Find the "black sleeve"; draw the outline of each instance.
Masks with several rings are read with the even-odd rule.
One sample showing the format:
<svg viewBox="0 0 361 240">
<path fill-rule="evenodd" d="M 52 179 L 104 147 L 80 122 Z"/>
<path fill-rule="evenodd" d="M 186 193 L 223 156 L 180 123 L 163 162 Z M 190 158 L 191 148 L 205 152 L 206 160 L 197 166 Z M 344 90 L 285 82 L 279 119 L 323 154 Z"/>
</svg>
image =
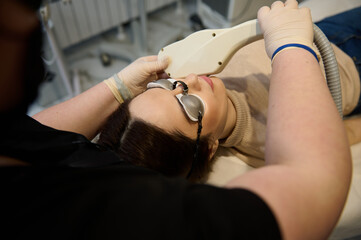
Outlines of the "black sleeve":
<svg viewBox="0 0 361 240">
<path fill-rule="evenodd" d="M 195 239 L 282 239 L 278 225 L 274 216 L 267 204 L 258 196 L 251 192 L 243 189 L 235 189 L 229 190 L 200 185 L 192 187 L 186 199 L 185 210 L 187 214 L 186 222 L 191 223 L 189 227 L 191 232 L 196 234 Z"/>
<path fill-rule="evenodd" d="M 132 166 L 126 163 L 121 163 L 115 166 L 90 168 L 26 167 L 0 168 L 0 176 L 3 195 L 8 197 L 0 199 L 2 213 L 0 219 L 4 222 L 2 234 L 10 233 L 13 239 L 35 238 L 41 239 L 156 239 L 280 239 L 280 232 L 276 221 L 268 206 L 256 195 L 248 191 L 240 189 L 230 190 L 203 185 L 193 185 L 182 179 L 168 179 L 150 170 Z"/>
<path fill-rule="evenodd" d="M 115 164 L 121 161 L 115 153 L 110 151 L 100 151 L 97 145 L 92 143 L 87 139 L 83 135 L 71 132 L 57 130 L 42 124 L 30 117 L 25 115 L 21 115 L 16 118 L 4 119 L 0 119 L 1 123 L 0 128 L 2 136 L 0 139 L 0 155 L 4 155 L 10 157 L 18 159 L 36 166 L 60 166 L 87 167 L 106 166 L 111 164 Z"/>
<path fill-rule="evenodd" d="M 0 154 L 21 159 L 32 164 L 27 167 L 0 167 L 0 186 L 4 197 L 0 198 L 0 217 L 2 229 L 0 239 L 6 239 L 7 233 L 13 239 L 156 239 L 280 239 L 280 233 L 277 223 L 270 209 L 257 195 L 242 189 L 229 190 L 203 185 L 193 185 L 182 179 L 168 179 L 153 171 L 131 165 L 120 160 L 114 153 L 101 151 L 83 136 L 78 134 L 56 130 L 45 126 L 29 117 L 10 119 L 3 126 L 6 130 L 0 143 Z"/>
</svg>

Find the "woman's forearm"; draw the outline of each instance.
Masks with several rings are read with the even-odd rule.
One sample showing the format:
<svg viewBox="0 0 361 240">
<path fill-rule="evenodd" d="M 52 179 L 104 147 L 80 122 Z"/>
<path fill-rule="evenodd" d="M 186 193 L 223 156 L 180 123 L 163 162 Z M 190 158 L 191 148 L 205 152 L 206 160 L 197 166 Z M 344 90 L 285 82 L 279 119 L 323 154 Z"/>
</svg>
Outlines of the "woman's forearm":
<svg viewBox="0 0 361 240">
<path fill-rule="evenodd" d="M 290 49 L 280 53 L 274 61 L 270 85 L 269 106 L 267 124 L 266 155 L 266 166 L 243 175 L 229 183 L 227 187 L 244 187 L 259 194 L 271 206 L 280 224 L 284 239 L 325 239 L 336 223 L 345 203 L 351 176 L 351 163 L 350 152 L 343 124 L 315 58 L 308 51 L 301 49 Z"/>
<path fill-rule="evenodd" d="M 61 130 L 75 132 L 83 135 L 89 139 L 93 139 L 96 135 L 110 114 L 112 114 L 119 106 L 119 104 L 110 90 L 103 81 L 95 86 L 75 97 L 71 99 L 47 109 L 33 116 L 33 118 L 45 125 Z"/>
<path fill-rule="evenodd" d="M 268 165 L 288 166 L 298 178 L 293 185 L 298 188 L 299 201 L 294 207 L 304 208 L 316 212 L 307 214 L 307 210 L 299 210 L 298 215 L 303 221 L 318 222 L 322 221 L 321 228 L 330 231 L 335 224 L 343 208 L 347 195 L 351 177 L 351 160 L 349 147 L 343 124 L 318 65 L 313 56 L 303 49 L 292 49 L 279 54 L 273 64 L 273 71 L 271 79 L 269 109 L 266 145 L 266 161 Z M 320 230 L 319 237 L 328 236 Z"/>
<path fill-rule="evenodd" d="M 313 216 L 301 210 L 298 214 L 305 221 L 323 222 L 324 228 L 330 231 L 332 226 L 336 224 L 337 219 L 341 212 L 347 196 L 351 175 L 351 169 L 350 152 L 347 139 L 341 118 L 340 118 L 325 81 L 315 60 L 308 52 L 302 49 L 289 50 L 278 56 L 274 63 L 270 91 L 269 114 L 267 130 L 266 150 L 266 160 L 268 164 L 291 166 L 295 176 L 299 177 L 299 205 L 317 213 Z M 320 230 L 319 236 L 323 236 Z M 308 198 L 311 194 L 313 198 Z M 312 221 L 309 216 L 313 217 Z"/>
<path fill-rule="evenodd" d="M 32 117 L 45 125 L 61 130 L 70 131 L 82 134 L 89 139 L 93 139 L 107 119 L 119 106 L 119 104 L 115 97 L 120 94 L 113 94 L 109 87 L 103 81 L 87 91 L 65 102 L 52 107 L 41 112 Z M 163 71 L 168 65 L 168 59 L 164 58 L 160 59 L 156 56 L 145 56 L 136 60 L 117 74 L 118 78 L 107 79 L 114 83 L 117 92 L 118 85 L 125 85 L 129 92 L 134 96 L 142 92 L 149 81 L 157 80 L 154 78 L 167 76 Z M 128 96 L 119 96 L 122 98 Z M 120 80 L 119 84 L 115 83 Z"/>
<path fill-rule="evenodd" d="M 339 159 L 348 156 L 349 152 L 344 128 L 328 88 L 317 63 L 308 52 L 302 49 L 293 49 L 281 53 L 275 60 L 273 64 L 273 70 L 271 78 L 267 133 L 266 148 L 266 160 L 269 164 L 280 163 L 305 164 L 308 162 L 313 164 L 329 164 L 331 160 L 336 166 L 343 165 Z M 319 159 L 316 163 L 313 158 Z"/>
</svg>

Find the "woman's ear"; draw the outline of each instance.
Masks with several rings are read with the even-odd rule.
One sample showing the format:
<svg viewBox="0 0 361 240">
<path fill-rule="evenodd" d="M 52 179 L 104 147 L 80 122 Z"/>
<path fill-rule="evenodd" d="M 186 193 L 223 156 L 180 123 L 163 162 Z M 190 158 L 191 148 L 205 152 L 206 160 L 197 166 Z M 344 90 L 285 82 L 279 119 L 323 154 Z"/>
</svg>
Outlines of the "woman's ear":
<svg viewBox="0 0 361 240">
<path fill-rule="evenodd" d="M 211 145 L 209 145 L 210 151 L 209 160 L 211 160 L 216 152 L 216 151 L 218 148 L 219 144 L 219 140 L 218 139 L 216 140 L 209 144 Z"/>
</svg>

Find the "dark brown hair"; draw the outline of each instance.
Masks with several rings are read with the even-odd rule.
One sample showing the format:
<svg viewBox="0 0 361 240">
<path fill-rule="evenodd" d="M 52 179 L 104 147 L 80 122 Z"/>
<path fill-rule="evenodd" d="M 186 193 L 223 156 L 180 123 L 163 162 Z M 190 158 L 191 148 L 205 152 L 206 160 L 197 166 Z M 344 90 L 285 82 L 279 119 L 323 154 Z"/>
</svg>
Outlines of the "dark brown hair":
<svg viewBox="0 0 361 240">
<path fill-rule="evenodd" d="M 115 151 L 119 156 L 135 165 L 142 166 L 158 171 L 165 175 L 170 177 L 181 176 L 186 176 L 190 169 L 193 161 L 196 145 L 196 140 L 185 136 L 177 131 L 169 133 L 160 128 L 139 119 L 132 119 L 129 112 L 129 105 L 130 101 L 125 101 L 108 119 L 101 132 L 99 138 L 98 143 L 101 147 Z M 193 167 L 192 173 L 189 179 L 191 181 L 203 181 L 210 171 L 212 163 L 209 159 L 210 152 L 209 145 L 209 138 L 206 136 L 200 138 L 198 154 L 198 159 Z"/>
</svg>

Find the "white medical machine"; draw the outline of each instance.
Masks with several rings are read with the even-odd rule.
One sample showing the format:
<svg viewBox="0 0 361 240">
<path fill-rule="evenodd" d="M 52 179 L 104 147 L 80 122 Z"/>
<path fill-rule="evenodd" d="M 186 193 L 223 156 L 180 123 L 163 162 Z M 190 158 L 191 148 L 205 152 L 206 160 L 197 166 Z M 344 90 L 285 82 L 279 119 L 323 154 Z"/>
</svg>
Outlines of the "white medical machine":
<svg viewBox="0 0 361 240">
<path fill-rule="evenodd" d="M 266 5 L 270 6 L 275 0 L 221 0 L 223 1 L 215 0 L 197 0 L 197 13 L 202 20 L 203 24 L 208 28 L 228 28 L 249 20 L 255 19 L 259 8 Z"/>
</svg>

